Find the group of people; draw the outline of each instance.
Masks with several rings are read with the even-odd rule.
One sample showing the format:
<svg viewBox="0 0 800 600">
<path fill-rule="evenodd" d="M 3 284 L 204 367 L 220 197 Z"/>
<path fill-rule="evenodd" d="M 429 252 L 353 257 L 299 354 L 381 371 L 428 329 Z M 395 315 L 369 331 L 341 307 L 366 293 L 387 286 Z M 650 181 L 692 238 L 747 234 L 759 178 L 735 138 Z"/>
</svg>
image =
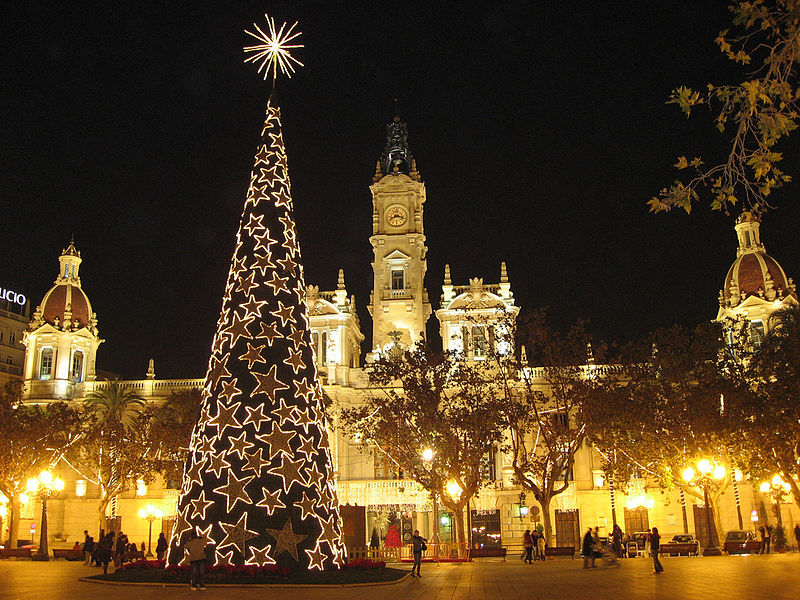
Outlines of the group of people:
<svg viewBox="0 0 800 600">
<path fill-rule="evenodd" d="M 82 549 L 84 553 L 84 564 L 88 566 L 94 565 L 103 567 L 103 574 L 107 573 L 108 565 L 112 562 L 117 569 L 123 564 L 136 558 L 144 557 L 145 547 L 144 541 L 138 548 L 135 542 L 130 542 L 127 535 L 122 532 L 117 535 L 112 531 L 106 534 L 101 528 L 98 541 L 94 540 L 93 536 L 89 535 L 88 530 L 84 530 L 85 539 Z M 167 540 L 162 532 L 158 540 L 156 551 L 158 560 L 162 560 L 167 548 Z"/>
<path fill-rule="evenodd" d="M 616 563 L 617 559 L 625 556 L 625 536 L 619 525 L 615 523 L 610 538 L 610 548 L 606 549 L 601 543 L 599 535 L 599 527 L 588 528 L 582 540 L 583 569 L 596 568 L 595 559 L 606 556 L 611 563 Z M 647 532 L 645 541 L 650 550 L 654 566 L 653 574 L 661 574 L 664 569 L 659 559 L 660 541 L 660 535 L 657 528 L 654 527 Z"/>
<path fill-rule="evenodd" d="M 545 548 L 546 544 L 544 534 L 537 529 L 534 530 L 526 530 L 523 535 L 523 544 L 525 551 L 522 558 L 525 563 L 530 564 L 534 561 L 545 561 Z"/>
</svg>

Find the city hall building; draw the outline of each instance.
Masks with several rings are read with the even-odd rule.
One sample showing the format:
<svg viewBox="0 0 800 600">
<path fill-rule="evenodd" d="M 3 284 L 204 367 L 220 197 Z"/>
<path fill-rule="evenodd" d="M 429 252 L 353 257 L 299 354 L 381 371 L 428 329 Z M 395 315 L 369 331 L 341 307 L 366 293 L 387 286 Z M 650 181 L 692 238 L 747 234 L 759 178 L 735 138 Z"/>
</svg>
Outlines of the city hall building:
<svg viewBox="0 0 800 600">
<path fill-rule="evenodd" d="M 409 346 L 418 342 L 430 318 L 437 319 L 443 348 L 461 352 L 469 360 L 484 361 L 494 340 L 492 330 L 501 314 L 516 316 L 519 311 L 505 263 L 498 264 L 496 283 L 476 277 L 454 283 L 447 265 L 434 304 L 425 285 L 427 248 L 424 227 L 425 186 L 408 146 L 406 125 L 397 118 L 387 125 L 387 139 L 371 185 L 373 286 L 367 306 L 373 327 L 368 340 L 340 269 L 336 290 L 325 291 L 309 284 L 306 298 L 320 382 L 331 400 L 331 442 L 347 546 L 367 546 L 374 531 L 383 537 L 392 523 L 405 535 L 418 528 L 429 540 L 436 531 L 441 540 L 451 540 L 451 520 L 444 509 L 435 509 L 431 496 L 375 451 L 365 452 L 338 429 L 339 409 L 367 402 L 374 393 L 363 365 L 394 343 Z M 101 316 L 96 314 L 78 276 L 83 258 L 73 242 L 59 255 L 56 281 L 32 311 L 20 306 L 16 295 L 0 304 L 0 375 L 23 379 L 25 402 L 42 403 L 63 399 L 79 403 L 87 394 L 108 384 L 97 376 L 97 356 L 101 343 Z M 664 492 L 640 479 L 614 490 L 603 477 L 601 455 L 586 445 L 577 453 L 567 491 L 555 497 L 550 508 L 556 546 L 579 546 L 579 534 L 588 526 L 600 526 L 601 536 L 611 531 L 613 504 L 620 525 L 628 534 L 656 526 L 667 536 L 685 531 L 705 537 L 703 509 L 678 490 Z M 758 219 L 746 213 L 736 222 L 737 254 L 720 291 L 718 318 L 743 315 L 751 321 L 756 343 L 768 331 L 770 314 L 783 307 L 798 305 L 794 283 L 763 247 Z M 470 542 L 473 546 L 520 546 L 522 533 L 542 522 L 541 508 L 512 481 L 511 457 L 498 450 L 489 457 L 492 477 L 469 506 Z M 98 485 L 63 463 L 55 467 L 66 487 L 49 505 L 50 543 L 68 545 L 82 538 L 83 530 L 97 531 Z M 147 539 L 148 523 L 137 515 L 149 503 L 164 512 L 153 530 L 170 533 L 176 510 L 178 485 L 158 479 L 151 486 L 140 482 L 110 504 L 107 514 L 110 526 L 137 542 Z M 744 515 L 744 529 L 751 529 L 751 510 L 763 515 L 765 498 L 751 486 L 734 480 L 719 502 L 722 530 L 740 529 L 739 520 Z M 204 379 L 159 380 L 152 363 L 143 379 L 123 382 L 148 400 L 163 401 L 174 392 L 203 387 Z M 33 499 L 21 508 L 20 538 L 38 540 L 40 506 Z"/>
</svg>

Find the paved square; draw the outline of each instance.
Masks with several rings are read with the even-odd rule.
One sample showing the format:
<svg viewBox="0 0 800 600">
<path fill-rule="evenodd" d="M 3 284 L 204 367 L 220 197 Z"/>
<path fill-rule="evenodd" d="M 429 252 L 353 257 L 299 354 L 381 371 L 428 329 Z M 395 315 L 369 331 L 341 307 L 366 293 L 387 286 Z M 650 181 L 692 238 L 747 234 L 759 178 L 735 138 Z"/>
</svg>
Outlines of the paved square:
<svg viewBox="0 0 800 600">
<path fill-rule="evenodd" d="M 602 567 L 584 571 L 580 560 L 561 559 L 530 565 L 513 560 L 505 563 L 487 560 L 466 564 L 423 564 L 422 579 L 410 579 L 395 585 L 346 588 L 255 589 L 210 587 L 206 592 L 192 592 L 187 587 L 115 586 L 78 582 L 79 577 L 97 573 L 97 569 L 63 561 L 44 563 L 24 561 L 0 561 L 0 600 L 111 600 L 134 598 L 149 600 L 195 598 L 266 599 L 318 600 L 324 598 L 347 600 L 513 600 L 517 599 L 568 600 L 609 600 L 617 598 L 680 600 L 730 599 L 797 600 L 800 596 L 800 555 L 792 553 L 783 555 L 662 559 L 666 572 L 658 577 L 652 574 L 652 562 L 641 558 L 622 561 L 619 567 Z"/>
</svg>

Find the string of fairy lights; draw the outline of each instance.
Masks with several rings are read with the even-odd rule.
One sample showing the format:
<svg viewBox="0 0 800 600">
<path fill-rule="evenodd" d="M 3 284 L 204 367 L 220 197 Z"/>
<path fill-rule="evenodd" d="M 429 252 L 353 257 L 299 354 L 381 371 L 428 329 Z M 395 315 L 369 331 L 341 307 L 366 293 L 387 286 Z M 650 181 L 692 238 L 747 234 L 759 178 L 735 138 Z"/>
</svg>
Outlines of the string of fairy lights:
<svg viewBox="0 0 800 600">
<path fill-rule="evenodd" d="M 312 349 L 301 256 L 296 233 L 286 155 L 278 107 L 269 103 L 245 201 L 208 366 L 200 418 L 194 430 L 180 494 L 168 560 L 172 564 L 183 561 L 183 546 L 194 529 L 213 543 L 215 561 L 220 564 L 277 564 L 294 569 L 335 569 L 343 564 L 344 552 L 325 413 Z M 245 32 L 263 43 L 244 48 L 264 76 L 290 75 L 300 63 L 289 51 L 298 47 L 296 25 L 277 27 L 274 20 L 267 16 L 267 33 L 254 24 L 257 33 Z"/>
</svg>

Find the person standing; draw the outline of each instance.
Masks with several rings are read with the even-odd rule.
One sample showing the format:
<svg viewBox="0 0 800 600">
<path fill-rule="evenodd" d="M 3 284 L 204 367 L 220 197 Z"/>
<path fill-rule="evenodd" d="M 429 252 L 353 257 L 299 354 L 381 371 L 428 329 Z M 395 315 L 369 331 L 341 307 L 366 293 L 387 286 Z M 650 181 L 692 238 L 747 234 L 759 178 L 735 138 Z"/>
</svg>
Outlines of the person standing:
<svg viewBox="0 0 800 600">
<path fill-rule="evenodd" d="M 618 524 L 614 524 L 612 531 L 612 545 L 612 550 L 617 558 L 620 558 L 622 555 L 622 545 L 623 533 L 621 529 Z"/>
<path fill-rule="evenodd" d="M 800 552 L 800 522 L 797 522 L 794 528 L 794 534 L 797 544 L 798 548 L 798 552 Z"/>
<path fill-rule="evenodd" d="M 533 538 L 532 538 L 530 530 L 525 530 L 523 537 L 523 545 L 525 549 L 525 553 L 524 562 L 528 564 L 532 564 Z"/>
<path fill-rule="evenodd" d="M 161 532 L 157 541 L 156 552 L 157 560 L 162 560 L 166 551 L 168 547 L 167 541 L 163 532 Z"/>
<path fill-rule="evenodd" d="M 106 536 L 101 538 L 98 554 L 99 561 L 102 565 L 104 574 L 107 574 L 107 571 L 109 563 L 112 559 L 112 555 L 114 546 L 114 532 L 110 531 Z"/>
<path fill-rule="evenodd" d="M 411 540 L 412 550 L 414 561 L 411 572 L 411 577 L 421 577 L 420 570 L 422 554 L 427 548 L 426 544 L 427 540 L 421 537 L 418 530 L 414 530 Z"/>
<path fill-rule="evenodd" d="M 546 544 L 545 537 L 543 533 L 538 531 L 539 535 L 537 542 L 539 558 L 542 562 L 546 560 Z"/>
<path fill-rule="evenodd" d="M 765 544 L 765 553 L 768 554 L 770 553 L 771 539 L 773 529 L 771 525 L 767 524 L 765 527 L 765 538 L 764 536 Z"/>
<path fill-rule="evenodd" d="M 657 528 L 653 526 L 650 536 L 650 547 L 653 559 L 654 569 L 654 574 L 659 574 L 663 572 L 663 567 L 660 562 L 659 558 L 660 548 L 660 535 Z"/>
<path fill-rule="evenodd" d="M 91 562 L 92 554 L 94 547 L 94 541 L 92 537 L 88 534 L 88 530 L 84 530 L 85 540 L 83 545 L 84 559 L 84 565 L 89 566 Z"/>
<path fill-rule="evenodd" d="M 594 540 L 592 528 L 588 528 L 583 538 L 582 545 L 583 565 L 583 569 L 590 569 L 589 562 L 591 558 L 591 568 L 595 568 L 594 544 Z"/>
<path fill-rule="evenodd" d="M 539 550 L 538 546 L 539 534 L 538 530 L 534 529 L 531 533 L 533 556 L 533 561 L 539 561 Z"/>
<path fill-rule="evenodd" d="M 204 581 L 206 562 L 206 554 L 205 549 L 208 543 L 208 539 L 197 534 L 196 530 L 192 530 L 189 540 L 183 546 L 190 562 L 190 589 L 195 590 L 205 590 Z"/>
</svg>

